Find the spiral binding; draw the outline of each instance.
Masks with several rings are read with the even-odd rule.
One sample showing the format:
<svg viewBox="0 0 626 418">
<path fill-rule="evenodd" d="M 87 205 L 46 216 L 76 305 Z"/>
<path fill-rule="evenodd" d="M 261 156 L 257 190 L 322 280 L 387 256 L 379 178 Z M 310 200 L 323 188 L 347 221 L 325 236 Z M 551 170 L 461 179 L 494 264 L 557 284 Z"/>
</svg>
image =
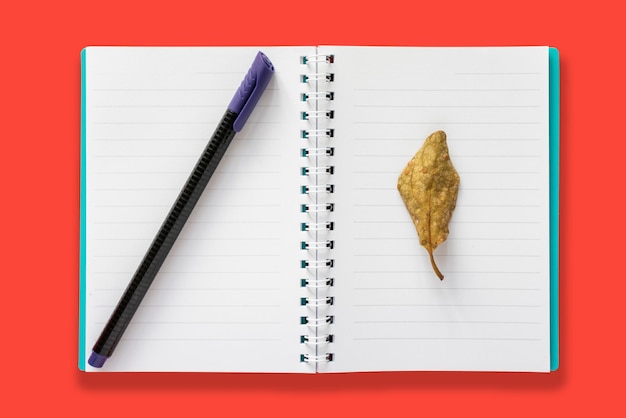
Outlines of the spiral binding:
<svg viewBox="0 0 626 418">
<path fill-rule="evenodd" d="M 308 335 L 302 335 L 300 338 L 300 342 L 305 344 L 312 345 L 320 345 L 335 341 L 334 340 L 334 336 L 332 334 L 328 334 L 318 337 L 312 337 Z"/>
<path fill-rule="evenodd" d="M 317 55 L 305 56 L 301 57 L 301 63 L 304 64 L 323 62 L 330 63 L 334 63 L 334 55 L 320 54 L 315 54 Z"/>
<path fill-rule="evenodd" d="M 316 250 L 321 249 L 327 248 L 332 249 L 334 248 L 334 241 L 330 240 L 325 240 L 327 241 L 314 242 L 316 241 L 302 241 L 301 246 L 302 249 Z"/>
<path fill-rule="evenodd" d="M 323 363 L 332 361 L 333 359 L 334 354 L 332 353 L 327 353 L 323 355 L 316 355 L 302 354 L 301 356 L 301 360 L 302 362 L 311 363 Z"/>
<path fill-rule="evenodd" d="M 328 297 L 318 299 L 306 297 L 301 298 L 301 305 L 304 306 L 310 306 L 315 307 L 329 305 L 333 305 L 334 303 L 334 297 L 330 296 L 326 296 Z"/>
<path fill-rule="evenodd" d="M 302 175 L 313 175 L 330 174 L 334 174 L 334 166 L 327 166 L 323 167 L 303 167 L 302 170 Z"/>
<path fill-rule="evenodd" d="M 301 317 L 301 324 L 306 325 L 312 328 L 317 328 L 321 327 L 326 326 L 334 322 L 334 316 L 331 315 L 327 315 L 323 318 L 313 318 L 306 316 Z"/>
<path fill-rule="evenodd" d="M 314 92 L 302 93 L 301 97 L 303 101 L 314 100 L 319 100 L 324 99 L 329 101 L 334 100 L 334 92 L 330 91 L 326 91 L 328 92 Z"/>
<path fill-rule="evenodd" d="M 303 157 L 312 157 L 329 156 L 333 156 L 334 154 L 334 148 L 332 147 L 321 147 L 317 148 L 303 148 L 301 152 Z"/>
<path fill-rule="evenodd" d="M 332 70 L 335 59 L 334 55 L 319 55 L 301 57 L 302 72 L 301 79 L 305 90 L 300 96 L 303 108 L 300 114 L 303 127 L 300 131 L 300 137 L 304 144 L 301 149 L 303 182 L 301 192 L 303 197 L 301 230 L 303 237 L 301 244 L 302 257 L 301 266 L 304 278 L 300 278 L 303 291 L 300 301 L 303 312 L 300 318 L 300 324 L 304 328 L 299 340 L 302 345 L 301 362 L 313 365 L 332 361 L 335 356 L 330 347 L 333 342 L 332 325 L 335 320 L 333 309 L 335 298 L 332 293 L 335 280 L 332 276 L 335 261 L 333 257 L 335 242 L 329 235 L 334 228 L 332 216 L 335 206 L 333 199 L 335 187 L 331 180 L 335 170 L 332 160 L 335 150 L 332 144 L 335 137 L 335 130 L 332 125 L 335 117 L 335 111 L 332 107 L 336 95 L 331 89 L 335 76 Z"/>
<path fill-rule="evenodd" d="M 334 278 L 327 277 L 322 279 L 301 279 L 301 286 L 310 289 L 317 289 L 322 288 L 326 289 L 326 288 L 334 286 Z"/>
<path fill-rule="evenodd" d="M 314 214 L 321 213 L 329 213 L 334 211 L 334 203 L 324 203 L 322 204 L 301 204 L 301 212 L 306 213 Z"/>
<path fill-rule="evenodd" d="M 314 129 L 308 129 L 306 130 L 302 130 L 301 133 L 302 138 L 306 139 L 308 138 L 312 138 L 314 139 L 320 137 L 332 138 L 334 135 L 334 129 L 322 129 L 318 130 Z"/>
<path fill-rule="evenodd" d="M 311 269 L 315 270 L 316 269 L 321 269 L 326 267 L 331 268 L 329 267 L 334 267 L 334 260 L 332 259 L 328 259 L 324 260 L 302 260 L 301 264 L 301 268 Z"/>
<path fill-rule="evenodd" d="M 320 231 L 329 230 L 329 231 L 334 229 L 334 224 L 331 220 L 327 222 L 303 222 L 301 225 L 301 231 Z"/>
<path fill-rule="evenodd" d="M 326 184 L 324 185 L 306 185 L 301 188 L 303 194 L 320 193 L 324 192 L 329 193 L 333 193 L 334 191 L 334 185 L 330 184 Z"/>
<path fill-rule="evenodd" d="M 322 111 L 304 111 L 300 114 L 303 120 L 308 120 L 321 118 L 330 119 L 334 119 L 334 111 L 332 110 L 326 110 Z"/>
</svg>

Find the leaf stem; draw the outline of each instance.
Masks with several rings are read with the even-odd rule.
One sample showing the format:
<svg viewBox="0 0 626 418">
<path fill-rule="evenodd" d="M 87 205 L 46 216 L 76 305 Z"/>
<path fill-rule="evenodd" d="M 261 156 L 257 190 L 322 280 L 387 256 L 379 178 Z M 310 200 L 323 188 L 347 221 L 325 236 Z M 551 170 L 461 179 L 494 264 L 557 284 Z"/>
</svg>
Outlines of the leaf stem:
<svg viewBox="0 0 626 418">
<path fill-rule="evenodd" d="M 434 271 L 440 280 L 443 280 L 444 278 L 443 274 L 441 273 L 436 264 L 434 260 L 433 253 L 433 252 L 431 249 L 429 252 L 430 260 L 432 267 Z"/>
</svg>

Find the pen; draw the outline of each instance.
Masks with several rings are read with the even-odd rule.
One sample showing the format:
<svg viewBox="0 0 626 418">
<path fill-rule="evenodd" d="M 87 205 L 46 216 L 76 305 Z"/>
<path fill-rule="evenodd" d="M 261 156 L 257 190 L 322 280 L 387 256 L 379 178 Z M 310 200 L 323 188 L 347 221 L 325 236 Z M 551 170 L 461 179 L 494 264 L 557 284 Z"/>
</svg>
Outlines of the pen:
<svg viewBox="0 0 626 418">
<path fill-rule="evenodd" d="M 183 227 L 236 133 L 242 129 L 273 75 L 274 68 L 271 62 L 262 52 L 258 52 L 248 72 L 235 94 L 222 118 L 155 237 L 93 348 L 87 363 L 99 369 L 112 354 Z"/>
</svg>

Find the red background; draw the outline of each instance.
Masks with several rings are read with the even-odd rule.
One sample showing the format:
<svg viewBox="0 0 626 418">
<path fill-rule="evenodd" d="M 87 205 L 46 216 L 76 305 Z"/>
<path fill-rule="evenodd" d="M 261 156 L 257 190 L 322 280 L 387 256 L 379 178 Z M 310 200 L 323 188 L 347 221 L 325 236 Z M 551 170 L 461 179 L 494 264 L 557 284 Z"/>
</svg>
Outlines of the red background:
<svg viewBox="0 0 626 418">
<path fill-rule="evenodd" d="M 536 1 L 400 1 L 368 2 L 364 0 L 334 1 L 177 1 L 173 2 L 117 0 L 103 2 L 87 1 L 6 1 L 0 8 L 0 111 L 2 219 L 1 284 L 0 409 L 19 411 L 19 416 L 50 416 L 56 411 L 69 415 L 102 416 L 119 415 L 232 416 L 253 414 L 279 416 L 387 415 L 486 416 L 562 415 L 580 412 L 585 416 L 614 416 L 624 414 L 624 379 L 623 312 L 626 275 L 621 267 L 624 229 L 622 201 L 625 140 L 623 131 L 624 105 L 623 14 L 608 2 Z M 335 375 L 167 374 L 84 374 L 77 369 L 79 210 L 80 49 L 88 45 L 265 45 L 349 44 L 354 45 L 549 45 L 559 47 L 561 59 L 561 149 L 560 370 L 551 374 L 465 373 L 384 373 Z"/>
</svg>

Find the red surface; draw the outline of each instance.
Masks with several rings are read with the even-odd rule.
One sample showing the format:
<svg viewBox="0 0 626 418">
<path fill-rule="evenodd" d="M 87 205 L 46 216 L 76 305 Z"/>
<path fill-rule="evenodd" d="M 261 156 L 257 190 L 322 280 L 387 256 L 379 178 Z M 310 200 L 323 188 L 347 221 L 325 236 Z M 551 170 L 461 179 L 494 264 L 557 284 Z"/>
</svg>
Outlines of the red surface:
<svg viewBox="0 0 626 418">
<path fill-rule="evenodd" d="M 584 416 L 623 416 L 625 409 L 623 395 L 625 372 L 623 339 L 625 275 L 619 263 L 623 261 L 624 216 L 620 196 L 623 192 L 625 139 L 620 122 L 624 119 L 623 14 L 606 2 L 527 1 L 514 3 L 498 1 L 447 2 L 387 1 L 380 5 L 357 0 L 324 2 L 284 0 L 277 2 L 237 2 L 185 1 L 172 2 L 117 0 L 98 3 L 87 0 L 70 2 L 4 2 L 0 9 L 0 112 L 2 216 L 1 291 L 2 334 L 0 347 L 2 411 L 19 411 L 19 416 L 48 416 L 55 411 L 65 411 L 65 416 L 146 416 L 239 415 L 306 416 L 343 415 L 488 416 L 567 416 L 579 411 Z M 561 368 L 553 374 L 431 373 L 390 373 L 302 376 L 280 375 L 169 374 L 85 374 L 77 370 L 79 201 L 80 50 L 87 45 L 267 45 L 353 44 L 358 45 L 503 45 L 548 44 L 559 48 L 561 56 L 562 101 L 561 146 Z"/>
</svg>

